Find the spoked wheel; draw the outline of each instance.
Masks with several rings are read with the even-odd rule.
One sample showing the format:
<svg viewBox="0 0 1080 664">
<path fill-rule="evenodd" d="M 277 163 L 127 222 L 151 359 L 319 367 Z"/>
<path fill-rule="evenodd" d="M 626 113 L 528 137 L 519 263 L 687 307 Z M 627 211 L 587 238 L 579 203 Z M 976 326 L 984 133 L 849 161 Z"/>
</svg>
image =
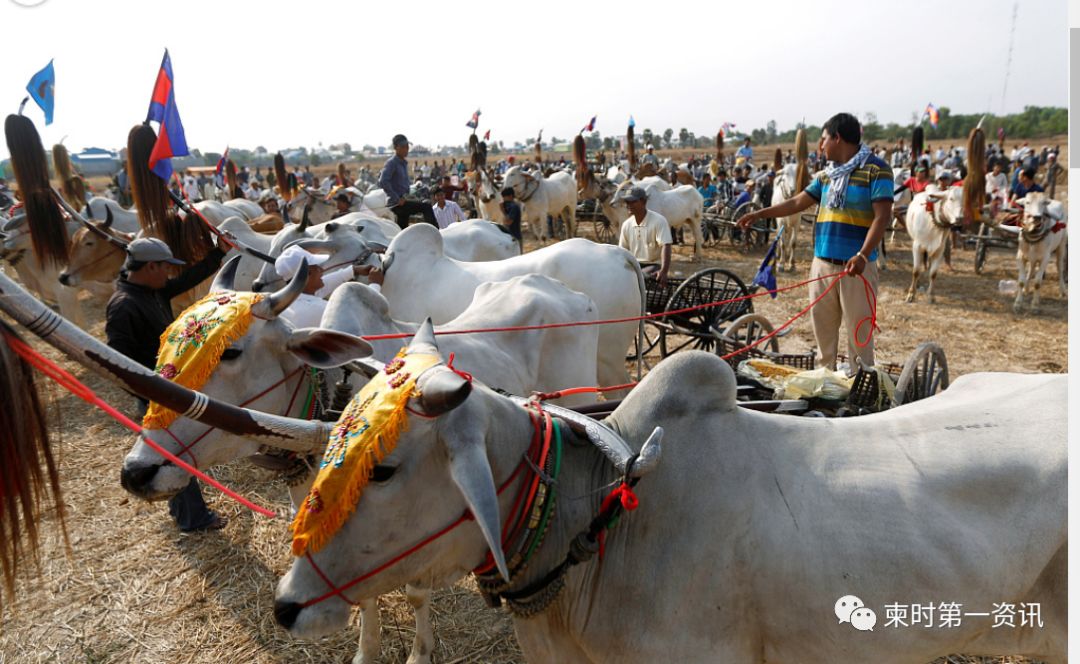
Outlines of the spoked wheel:
<svg viewBox="0 0 1080 664">
<path fill-rule="evenodd" d="M 949 384 L 949 375 L 944 350 L 935 342 L 924 342 L 918 346 L 914 353 L 905 362 L 895 388 L 894 399 L 898 406 L 931 396 L 946 389 Z"/>
<path fill-rule="evenodd" d="M 643 328 L 644 348 L 643 357 L 647 356 L 659 345 L 662 334 L 662 329 L 658 326 L 650 321 L 646 321 Z M 637 333 L 635 332 L 633 345 L 631 351 L 626 358 L 627 361 L 636 361 L 637 357 L 638 339 Z"/>
<path fill-rule="evenodd" d="M 605 217 L 601 215 L 594 220 L 594 232 L 597 242 L 601 243 L 614 244 L 616 241 L 616 232 L 612 222 Z"/>
<path fill-rule="evenodd" d="M 987 256 L 989 247 L 988 239 L 991 231 L 990 227 L 986 223 L 981 223 L 979 229 L 978 235 L 975 246 L 974 267 L 976 274 L 981 274 L 983 270 Z"/>
<path fill-rule="evenodd" d="M 737 244 L 742 252 L 747 252 L 753 247 L 763 245 L 768 233 L 767 226 L 767 222 L 760 222 L 744 229 L 738 229 L 738 240 L 734 238 L 736 226 L 733 226 L 732 233 L 733 237 L 732 244 Z M 735 210 L 732 216 L 732 222 L 737 225 L 740 219 L 748 213 L 755 210 L 760 209 L 758 205 L 752 202 L 742 204 Z"/>
<path fill-rule="evenodd" d="M 770 321 L 763 315 L 758 313 L 749 313 L 741 316 L 732 322 L 722 333 L 723 338 L 737 345 L 739 349 L 745 348 L 774 332 L 774 328 Z M 765 341 L 753 347 L 759 350 L 779 354 L 779 343 L 776 336 L 772 336 Z"/>
<path fill-rule="evenodd" d="M 710 268 L 694 273 L 675 289 L 664 311 L 674 311 L 716 302 L 724 302 L 717 305 L 666 316 L 662 320 L 674 329 L 661 328 L 660 345 L 662 358 L 688 347 L 711 352 L 716 344 L 715 334 L 722 328 L 724 324 L 752 311 L 752 302 L 748 299 L 742 299 L 732 302 L 726 301 L 749 295 L 749 291 L 740 278 L 730 271 L 719 268 Z"/>
</svg>

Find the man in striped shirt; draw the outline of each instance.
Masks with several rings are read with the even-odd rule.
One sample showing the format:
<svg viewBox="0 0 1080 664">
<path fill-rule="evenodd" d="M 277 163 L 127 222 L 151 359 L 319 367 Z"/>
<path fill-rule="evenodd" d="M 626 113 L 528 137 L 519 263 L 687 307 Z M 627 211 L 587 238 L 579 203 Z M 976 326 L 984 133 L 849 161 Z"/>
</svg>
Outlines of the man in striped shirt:
<svg viewBox="0 0 1080 664">
<path fill-rule="evenodd" d="M 856 356 L 867 368 L 874 363 L 873 341 L 870 332 L 871 298 L 865 291 L 862 280 L 853 277 L 862 274 L 876 294 L 877 290 L 877 272 L 875 264 L 877 250 L 892 214 L 893 184 L 891 168 L 861 142 L 861 127 L 855 116 L 841 112 L 829 119 L 823 128 L 818 148 L 831 165 L 802 192 L 781 204 L 745 215 L 739 222 L 744 228 L 759 218 L 779 218 L 798 213 L 815 204 L 820 204 L 815 227 L 815 255 L 810 274 L 812 280 L 843 270 L 850 278 L 844 278 L 812 308 L 812 322 L 821 365 L 835 370 L 840 322 L 844 322 L 848 332 L 848 349 L 853 374 Z M 824 294 L 833 279 L 821 279 L 810 284 L 811 302 Z M 859 339 L 854 338 L 858 327 Z"/>
</svg>

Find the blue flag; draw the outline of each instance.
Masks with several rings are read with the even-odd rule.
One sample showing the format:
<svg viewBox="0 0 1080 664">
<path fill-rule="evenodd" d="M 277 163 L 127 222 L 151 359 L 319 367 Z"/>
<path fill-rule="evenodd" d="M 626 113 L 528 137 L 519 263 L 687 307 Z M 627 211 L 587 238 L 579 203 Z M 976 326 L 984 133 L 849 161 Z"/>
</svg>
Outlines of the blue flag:
<svg viewBox="0 0 1080 664">
<path fill-rule="evenodd" d="M 27 85 L 27 89 L 31 97 L 43 111 L 45 115 L 45 124 L 50 125 L 53 119 L 54 102 L 55 76 L 52 59 L 44 68 L 35 74 Z"/>
<path fill-rule="evenodd" d="M 752 282 L 752 285 L 758 285 L 769 291 L 775 291 L 777 287 L 776 277 L 774 273 L 774 265 L 777 245 L 781 238 L 783 232 L 783 228 L 781 228 L 766 254 Z M 774 300 L 777 296 L 777 292 L 773 292 L 769 295 Z"/>
<path fill-rule="evenodd" d="M 632 128 L 636 126 L 635 120 L 634 119 L 632 115 L 630 115 L 629 119 L 628 126 Z"/>
</svg>

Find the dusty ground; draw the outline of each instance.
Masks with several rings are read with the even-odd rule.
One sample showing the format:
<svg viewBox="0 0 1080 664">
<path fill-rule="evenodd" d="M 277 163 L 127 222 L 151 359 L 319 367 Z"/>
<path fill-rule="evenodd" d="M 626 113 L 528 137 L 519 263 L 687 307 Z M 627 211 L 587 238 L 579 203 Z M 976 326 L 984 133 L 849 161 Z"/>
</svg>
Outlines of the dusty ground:
<svg viewBox="0 0 1080 664">
<path fill-rule="evenodd" d="M 176 531 L 163 504 L 146 504 L 129 497 L 118 484 L 120 463 L 131 444 L 131 436 L 100 413 L 49 386 L 72 544 L 70 557 L 50 528 L 40 574 L 24 574 L 14 602 L 7 602 L 0 630 L 0 662 L 277 662 L 347 662 L 355 651 L 358 628 L 315 642 L 296 642 L 274 626 L 271 611 L 273 586 L 289 564 L 287 520 L 256 517 L 209 488 L 205 492 L 212 507 L 230 516 L 231 524 L 221 533 L 183 535 Z M 1010 298 L 998 294 L 998 279 L 1015 278 L 1015 261 L 1008 252 L 993 252 L 982 276 L 973 273 L 971 252 L 958 252 L 954 258 L 955 272 L 940 276 L 937 304 L 902 302 L 909 277 L 910 254 L 903 238 L 892 249 L 892 267 L 880 277 L 878 357 L 900 363 L 922 340 L 935 340 L 945 348 L 952 377 L 975 371 L 1067 372 L 1067 304 L 1050 286 L 1039 316 L 1014 316 Z M 466 581 L 454 588 L 435 593 L 436 662 L 521 662 L 508 616 L 486 608 Z M 286 514 L 287 494 L 266 472 L 240 464 L 215 470 L 213 475 L 260 503 Z M 382 598 L 383 662 L 403 662 L 412 636 L 412 619 L 402 593 Z M 688 247 L 677 248 L 674 270 L 684 276 L 705 265 L 724 266 L 750 281 L 761 255 L 743 255 L 727 246 L 706 251 L 704 262 L 690 264 Z M 807 303 L 802 290 L 774 300 L 756 300 L 755 309 L 779 324 Z M 809 323 L 802 321 L 782 342 L 784 351 L 796 352 L 813 346 Z M 132 399 L 118 390 L 66 363 L 111 403 L 127 406 Z M 781 286 L 803 278 L 809 254 L 803 246 L 797 273 L 780 275 Z M 93 333 L 102 336 L 102 310 L 99 304 L 90 314 Z"/>
</svg>

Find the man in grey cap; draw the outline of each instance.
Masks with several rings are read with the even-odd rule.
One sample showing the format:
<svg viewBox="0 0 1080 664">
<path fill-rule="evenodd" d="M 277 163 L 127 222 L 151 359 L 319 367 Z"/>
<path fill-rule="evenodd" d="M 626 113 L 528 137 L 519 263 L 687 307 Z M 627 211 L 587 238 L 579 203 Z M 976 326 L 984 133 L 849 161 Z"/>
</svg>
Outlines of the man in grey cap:
<svg viewBox="0 0 1080 664">
<path fill-rule="evenodd" d="M 666 286 L 671 256 L 672 236 L 669 223 L 662 215 L 646 208 L 647 194 L 642 187 L 634 186 L 623 197 L 631 216 L 624 221 L 620 229 L 619 246 L 629 251 L 640 262 L 645 273 L 654 276 L 662 286 Z"/>
<path fill-rule="evenodd" d="M 392 144 L 396 154 L 385 162 L 378 183 L 388 196 L 388 205 L 396 217 L 399 226 L 402 230 L 408 225 L 410 217 L 414 214 L 422 214 L 425 222 L 438 227 L 430 202 L 409 201 L 404 198 L 410 192 L 410 183 L 408 165 L 406 159 L 410 144 L 403 134 L 393 136 Z"/>
<path fill-rule="evenodd" d="M 168 245 L 158 238 L 141 238 L 130 242 L 127 251 L 127 258 L 114 292 L 107 305 L 105 333 L 108 345 L 151 370 L 155 368 L 160 336 L 175 319 L 171 307 L 172 298 L 194 287 L 212 275 L 220 266 L 225 254 L 220 247 L 213 248 L 203 259 L 174 278 L 170 278 L 171 266 L 185 264 L 174 257 Z M 169 501 L 170 512 L 181 531 L 218 530 L 226 525 L 227 519 L 207 509 L 198 484 L 194 477 L 187 487 Z M 139 398 L 139 418 L 144 414 L 149 403 Z"/>
</svg>

